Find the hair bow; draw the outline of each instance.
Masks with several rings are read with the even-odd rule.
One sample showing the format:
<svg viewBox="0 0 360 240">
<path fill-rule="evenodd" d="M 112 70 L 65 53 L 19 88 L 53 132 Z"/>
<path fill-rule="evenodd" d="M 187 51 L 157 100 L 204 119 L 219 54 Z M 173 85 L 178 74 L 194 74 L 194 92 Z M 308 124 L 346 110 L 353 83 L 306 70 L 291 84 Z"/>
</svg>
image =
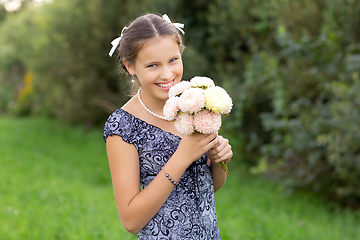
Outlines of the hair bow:
<svg viewBox="0 0 360 240">
<path fill-rule="evenodd" d="M 184 25 L 185 24 L 179 23 L 172 23 L 170 19 L 167 15 L 168 14 L 165 14 L 162 16 L 163 18 L 164 19 L 171 24 L 175 26 L 175 28 L 176 28 L 183 34 L 185 34 L 184 29 L 183 31 Z"/>
<path fill-rule="evenodd" d="M 111 57 L 115 51 L 116 49 L 119 45 L 124 33 L 128 28 L 126 27 L 124 27 L 121 32 L 121 36 L 115 39 L 111 42 L 112 46 L 111 51 L 110 49 L 109 56 Z M 184 29 L 183 31 L 184 25 L 185 24 L 179 23 L 172 23 L 169 17 L 165 14 L 162 16 L 164 20 L 165 20 L 171 24 L 183 34 L 185 34 Z"/>
<path fill-rule="evenodd" d="M 118 47 L 124 32 L 127 28 L 128 27 L 124 27 L 121 32 L 121 36 L 115 39 L 111 42 L 112 46 L 111 51 L 110 49 L 109 56 L 111 57 L 116 49 Z"/>
</svg>

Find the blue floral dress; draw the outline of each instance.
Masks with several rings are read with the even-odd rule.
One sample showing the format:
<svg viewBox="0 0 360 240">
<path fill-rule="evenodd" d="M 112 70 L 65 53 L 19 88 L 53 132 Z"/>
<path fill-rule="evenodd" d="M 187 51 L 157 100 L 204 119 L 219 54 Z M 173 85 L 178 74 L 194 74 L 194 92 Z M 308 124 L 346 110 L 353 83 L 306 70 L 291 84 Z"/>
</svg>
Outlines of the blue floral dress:
<svg viewBox="0 0 360 240">
<path fill-rule="evenodd" d="M 220 235 L 217 220 L 215 206 L 212 176 L 205 153 L 202 157 L 190 165 L 164 204 L 158 212 L 142 230 L 138 233 L 138 239 L 177 239 L 181 240 L 190 239 L 220 239 Z M 140 119 L 121 109 L 117 109 L 113 114 L 111 114 L 105 124 L 103 137 L 105 141 L 108 136 L 116 135 L 121 136 L 124 141 L 135 146 L 139 154 L 140 176 L 140 184 L 144 189 L 157 175 L 161 169 L 175 152 L 181 140 L 180 137 L 165 131 Z"/>
</svg>

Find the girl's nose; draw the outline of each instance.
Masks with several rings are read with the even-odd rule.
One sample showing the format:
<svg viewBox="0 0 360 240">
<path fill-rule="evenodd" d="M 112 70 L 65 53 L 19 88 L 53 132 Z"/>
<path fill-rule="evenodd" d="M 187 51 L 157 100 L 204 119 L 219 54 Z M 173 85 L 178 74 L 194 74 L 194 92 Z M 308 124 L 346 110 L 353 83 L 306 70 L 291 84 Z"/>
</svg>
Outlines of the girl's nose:
<svg viewBox="0 0 360 240">
<path fill-rule="evenodd" d="M 160 78 L 164 80 L 169 80 L 171 79 L 173 75 L 171 69 L 172 68 L 165 66 L 167 67 L 164 67 L 162 72 Z"/>
</svg>

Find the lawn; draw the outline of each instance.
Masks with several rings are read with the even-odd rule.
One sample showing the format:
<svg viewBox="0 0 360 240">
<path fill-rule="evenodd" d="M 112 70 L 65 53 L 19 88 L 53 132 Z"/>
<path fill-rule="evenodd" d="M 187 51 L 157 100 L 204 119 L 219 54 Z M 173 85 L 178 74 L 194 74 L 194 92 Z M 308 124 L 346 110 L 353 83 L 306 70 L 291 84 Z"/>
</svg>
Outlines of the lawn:
<svg viewBox="0 0 360 240">
<path fill-rule="evenodd" d="M 53 120 L 37 118 L 26 118 L 18 119 L 2 117 L 0 121 L 0 174 L 1 178 L 0 193 L 0 239 L 10 240 L 47 239 L 100 239 L 138 239 L 124 230 L 118 217 L 113 195 L 110 175 L 101 128 L 85 131 L 81 126 L 70 127 Z M 250 175 L 240 168 L 235 167 L 236 157 L 234 157 L 233 163 L 229 164 L 230 176 L 226 184 L 216 195 L 217 212 L 222 239 L 273 240 L 292 240 L 296 239 L 307 240 L 354 240 L 360 239 L 360 212 L 342 210 L 315 195 L 306 193 L 288 193 L 280 186 L 264 179 Z"/>
</svg>

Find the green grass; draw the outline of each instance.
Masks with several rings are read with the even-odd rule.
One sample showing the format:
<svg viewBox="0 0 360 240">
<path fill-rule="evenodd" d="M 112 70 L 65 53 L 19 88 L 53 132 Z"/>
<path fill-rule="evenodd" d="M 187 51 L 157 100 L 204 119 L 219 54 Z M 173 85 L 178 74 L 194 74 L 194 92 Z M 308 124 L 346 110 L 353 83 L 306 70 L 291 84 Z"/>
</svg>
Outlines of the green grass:
<svg viewBox="0 0 360 240">
<path fill-rule="evenodd" d="M 137 239 L 137 237 L 126 232 L 119 221 L 114 200 L 109 169 L 101 129 L 85 131 L 80 127 L 69 127 L 54 121 L 42 119 L 24 119 L 0 118 L 0 239 L 10 240 L 15 239 L 25 240 L 30 239 Z M 230 176 L 226 184 L 216 195 L 217 212 L 222 239 L 291 240 L 295 239 L 310 240 L 343 240 L 360 239 L 360 212 L 341 210 L 313 195 L 304 193 L 286 194 L 280 186 L 261 178 L 248 175 L 243 171 L 234 167 L 235 157 L 230 167 Z"/>
</svg>

